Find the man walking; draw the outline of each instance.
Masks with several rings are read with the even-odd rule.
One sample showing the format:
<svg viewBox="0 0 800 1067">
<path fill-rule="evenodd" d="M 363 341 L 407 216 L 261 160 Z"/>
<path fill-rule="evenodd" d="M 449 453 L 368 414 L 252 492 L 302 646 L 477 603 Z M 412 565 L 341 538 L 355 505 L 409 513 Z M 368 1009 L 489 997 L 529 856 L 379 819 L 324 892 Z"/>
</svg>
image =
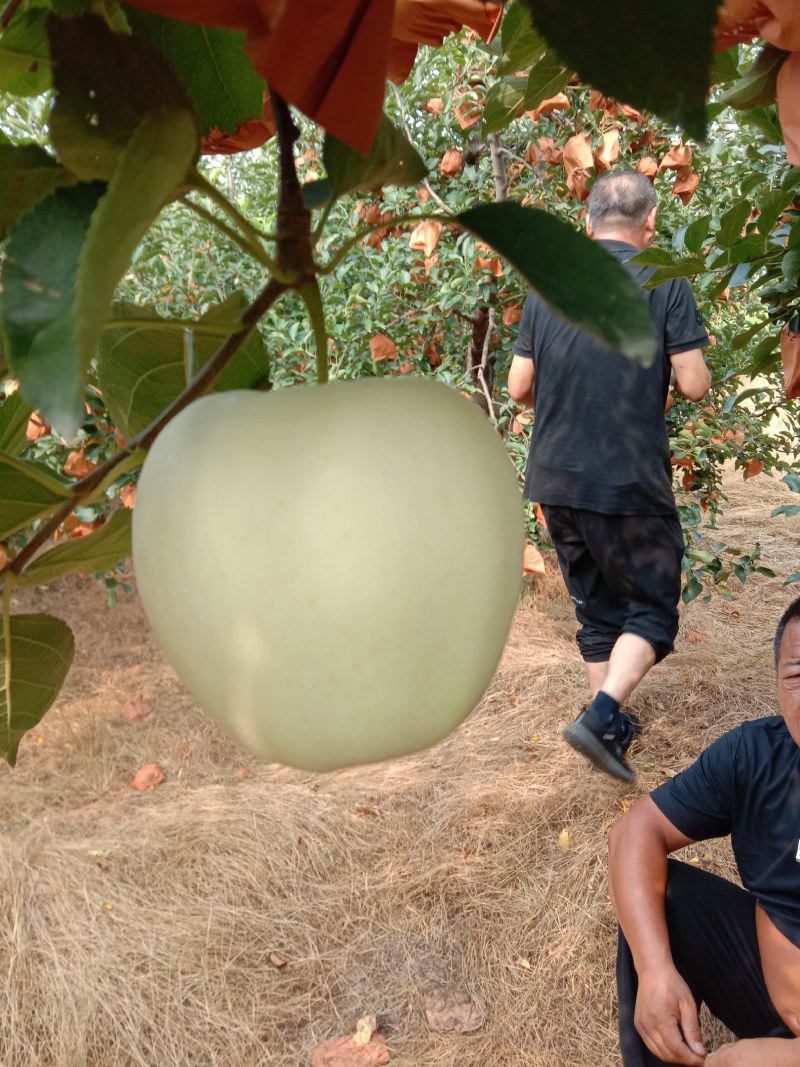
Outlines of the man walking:
<svg viewBox="0 0 800 1067">
<path fill-rule="evenodd" d="M 526 301 L 508 380 L 511 398 L 533 404 L 535 415 L 525 480 L 525 497 L 540 504 L 580 626 L 576 639 L 587 669 L 592 701 L 564 731 L 566 741 L 599 769 L 627 781 L 635 776 L 624 757 L 639 727 L 619 709 L 652 666 L 670 653 L 677 632 L 683 538 L 674 500 L 668 437 L 664 415 L 671 377 L 681 396 L 699 401 L 709 390 L 710 378 L 701 349 L 709 340 L 686 279 L 673 279 L 645 293 L 661 346 L 654 363 L 645 369 L 560 319 L 532 292 Z M 649 180 L 636 171 L 608 173 L 595 183 L 588 200 L 587 233 L 623 263 L 641 285 L 654 270 L 627 262 L 650 243 L 655 233 L 656 193 Z"/>
<path fill-rule="evenodd" d="M 620 926 L 617 966 L 620 1045 L 624 1067 L 657 1067 L 672 1063 L 704 1067 L 800 1067 L 800 602 L 798 598 L 785 611 L 776 630 L 774 649 L 780 715 L 749 720 L 716 740 L 691 766 L 644 797 L 612 827 L 609 837 L 609 887 Z M 670 857 L 671 853 L 699 840 L 729 835 L 742 886 Z M 698 1014 L 702 1002 L 741 1040 L 706 1055 Z"/>
</svg>

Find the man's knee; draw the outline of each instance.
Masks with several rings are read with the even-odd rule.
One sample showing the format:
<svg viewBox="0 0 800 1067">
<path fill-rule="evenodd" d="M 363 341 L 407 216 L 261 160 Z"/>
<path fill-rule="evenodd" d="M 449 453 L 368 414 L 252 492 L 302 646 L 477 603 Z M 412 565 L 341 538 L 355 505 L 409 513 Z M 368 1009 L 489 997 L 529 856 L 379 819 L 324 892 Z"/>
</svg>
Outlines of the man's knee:
<svg viewBox="0 0 800 1067">
<path fill-rule="evenodd" d="M 576 633 L 576 639 L 582 659 L 588 663 L 608 662 L 611 652 L 619 636 L 619 630 L 593 625 L 585 625 Z"/>
</svg>

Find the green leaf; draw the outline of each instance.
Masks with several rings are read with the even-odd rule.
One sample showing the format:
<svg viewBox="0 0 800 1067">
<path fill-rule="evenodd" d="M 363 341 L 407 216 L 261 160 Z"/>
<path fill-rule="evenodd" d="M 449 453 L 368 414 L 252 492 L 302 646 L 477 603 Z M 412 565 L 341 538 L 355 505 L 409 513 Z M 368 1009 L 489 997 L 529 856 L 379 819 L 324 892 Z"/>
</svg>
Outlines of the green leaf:
<svg viewBox="0 0 800 1067">
<path fill-rule="evenodd" d="M 74 311 L 76 342 L 81 365 L 86 366 L 95 357 L 103 326 L 110 313 L 116 287 L 125 272 L 135 248 L 161 210 L 184 183 L 197 151 L 197 132 L 192 112 L 174 109 L 154 112 L 146 116 L 119 157 L 115 172 L 93 216 L 80 258 Z"/>
<path fill-rule="evenodd" d="M 779 357 L 777 353 L 779 345 L 779 336 L 771 335 L 762 339 L 751 354 L 750 363 L 741 372 L 753 378 L 762 373 L 773 364 L 777 364 Z"/>
<path fill-rule="evenodd" d="M 768 319 L 751 326 L 734 337 L 731 343 L 731 350 L 738 351 L 746 347 L 752 339 L 755 336 L 763 329 L 770 324 L 770 320 Z"/>
<path fill-rule="evenodd" d="M 532 110 L 536 108 L 544 101 L 560 93 L 568 83 L 573 73 L 571 69 L 564 64 L 555 51 L 549 49 L 537 64 L 531 70 L 527 82 L 524 105 L 527 110 Z"/>
<path fill-rule="evenodd" d="M 114 33 L 101 18 L 92 15 L 65 19 L 51 15 L 47 23 L 53 64 L 53 80 L 56 96 L 50 118 L 51 140 L 61 163 L 83 180 L 110 179 L 120 154 L 146 116 L 162 110 L 193 112 L 193 105 L 181 81 L 149 46 L 127 35 Z M 153 182 L 158 183 L 159 177 L 153 174 Z"/>
<path fill-rule="evenodd" d="M 795 493 L 800 493 L 800 474 L 790 473 L 784 476 L 781 480 L 782 483 L 786 484 L 789 489 Z"/>
<path fill-rule="evenodd" d="M 686 557 L 694 561 L 700 562 L 708 565 L 714 563 L 717 557 L 712 553 L 704 550 L 696 549 L 689 549 L 685 551 Z"/>
<path fill-rule="evenodd" d="M 750 68 L 727 90 L 720 95 L 718 102 L 739 109 L 749 109 L 767 106 L 775 102 L 778 73 L 788 53 L 770 44 L 765 44 Z"/>
<path fill-rule="evenodd" d="M 740 239 L 743 228 L 752 213 L 751 204 L 746 200 L 741 200 L 737 202 L 722 215 L 716 235 L 716 241 L 720 248 L 729 249 Z"/>
<path fill-rule="evenodd" d="M 0 541 L 14 533 L 28 527 L 36 520 L 50 514 L 69 497 L 70 491 L 67 484 L 56 478 L 50 469 L 41 464 L 30 461 L 21 460 L 11 455 L 0 453 Z"/>
<path fill-rule="evenodd" d="M 64 621 L 45 614 L 21 614 L 7 617 L 0 639 L 0 752 L 11 766 L 15 765 L 19 744 L 24 734 L 36 726 L 53 703 L 61 688 L 71 665 L 74 653 L 73 633 Z"/>
<path fill-rule="evenodd" d="M 726 413 L 744 402 L 745 400 L 757 397 L 766 392 L 762 387 L 747 388 L 733 398 L 726 401 L 724 409 Z"/>
<path fill-rule="evenodd" d="M 330 182 L 326 179 L 314 180 L 305 183 L 301 186 L 304 202 L 306 206 L 310 210 L 315 210 L 323 206 L 330 201 L 333 195 L 333 189 Z"/>
<path fill-rule="evenodd" d="M 673 261 L 672 255 L 668 250 L 656 247 L 649 247 L 636 254 L 631 261 L 637 264 L 644 265 L 660 266 L 665 265 L 671 265 Z"/>
<path fill-rule="evenodd" d="M 27 445 L 26 429 L 33 409 L 18 391 L 5 397 L 0 406 L 0 451 L 16 456 L 23 452 Z"/>
<path fill-rule="evenodd" d="M 418 152 L 401 131 L 394 127 L 385 114 L 381 119 L 369 154 L 365 156 L 326 133 L 323 150 L 323 159 L 328 178 L 337 197 L 352 191 L 377 189 L 391 185 L 415 185 L 427 176 L 427 167 Z"/>
<path fill-rule="evenodd" d="M 722 266 L 727 266 L 749 262 L 759 259 L 765 255 L 768 250 L 766 240 L 761 234 L 750 234 L 737 241 L 726 251 L 710 260 L 708 264 L 709 269 L 717 269 Z"/>
<path fill-rule="evenodd" d="M 486 101 L 483 112 L 482 125 L 483 130 L 486 134 L 504 129 L 517 115 L 525 100 L 525 88 L 526 80 L 521 78 L 509 78 L 497 82 L 491 86 Z"/>
<path fill-rule="evenodd" d="M 783 505 L 772 510 L 771 517 L 776 517 L 784 514 L 787 517 L 794 517 L 800 513 L 800 505 Z M 788 579 L 785 584 L 789 584 Z"/>
<path fill-rule="evenodd" d="M 703 587 L 700 581 L 693 574 L 687 576 L 686 584 L 681 594 L 682 603 L 689 603 L 702 593 Z"/>
<path fill-rule="evenodd" d="M 18 146 L 0 144 L 0 242 L 6 239 L 11 228 L 39 202 L 54 192 L 56 188 L 75 184 L 75 177 L 59 165 L 42 149 L 34 145 Z"/>
<path fill-rule="evenodd" d="M 640 0 L 617 0 L 612 11 L 595 0 L 573 0 L 567 12 L 562 0 L 524 0 L 532 13 L 534 25 L 561 57 L 582 79 L 611 97 L 654 112 L 683 126 L 690 138 L 704 139 L 706 123 L 705 101 L 713 52 L 713 33 L 717 18 L 717 0 L 651 0 L 644 11 Z"/>
<path fill-rule="evenodd" d="M 51 422 L 69 436 L 75 428 L 81 408 L 84 377 L 89 365 L 80 362 L 75 344 L 73 304 L 79 260 L 94 209 L 105 188 L 101 183 L 82 183 L 70 188 L 61 189 L 42 202 L 13 229 L 6 246 L 6 255 L 0 276 L 0 314 L 8 344 L 8 358 L 12 374 L 18 378 L 25 398 Z"/>
<path fill-rule="evenodd" d="M 788 585 L 800 582 L 800 572 L 794 572 L 785 579 L 783 584 Z M 800 508 L 797 510 L 800 511 Z"/>
<path fill-rule="evenodd" d="M 501 36 L 502 54 L 497 69 L 497 74 L 501 76 L 527 70 L 541 57 L 546 48 L 545 43 L 533 26 L 529 10 L 518 0 L 506 6 L 501 26 Z"/>
<path fill-rule="evenodd" d="M 132 512 L 124 507 L 115 512 L 103 526 L 87 536 L 64 542 L 37 557 L 15 581 L 15 586 L 30 586 L 46 584 L 70 573 L 96 574 L 105 572 L 131 556 L 131 528 Z"/>
<path fill-rule="evenodd" d="M 717 275 L 711 274 L 704 276 L 709 279 L 714 279 L 711 284 L 707 284 L 703 283 L 703 287 L 707 296 L 711 299 L 716 299 L 729 287 L 737 268 L 731 267 Z"/>
<path fill-rule="evenodd" d="M 50 89 L 51 79 L 50 56 L 46 28 L 47 10 L 36 8 L 19 12 L 0 38 L 0 92 L 26 97 L 39 95 Z"/>
<path fill-rule="evenodd" d="M 666 265 L 658 267 L 644 285 L 644 289 L 653 289 L 665 281 L 679 277 L 693 277 L 705 270 L 705 260 L 698 256 L 694 256 L 681 259 Z"/>
<path fill-rule="evenodd" d="M 739 50 L 737 45 L 715 54 L 710 71 L 710 84 L 715 86 L 727 83 L 738 76 L 738 70 Z"/>
<path fill-rule="evenodd" d="M 709 233 L 711 224 L 711 215 L 704 215 L 694 220 L 687 227 L 684 237 L 684 246 L 686 250 L 695 254 L 700 252 Z"/>
<path fill-rule="evenodd" d="M 114 422 L 128 439 L 142 431 L 177 398 L 187 385 L 182 332 L 166 328 L 167 321 L 132 305 L 116 305 L 116 317 L 129 320 L 141 317 L 141 325 L 104 330 L 97 365 L 98 383 Z M 214 387 L 216 391 L 257 388 L 267 380 L 269 369 L 268 355 L 260 335 L 254 330 L 216 381 Z M 196 370 L 200 370 L 214 354 L 223 338 L 202 334 L 202 324 L 230 325 L 233 333 L 249 301 L 243 293 L 235 293 L 223 303 L 212 309 L 196 324 L 195 341 Z"/>
<path fill-rule="evenodd" d="M 793 190 L 785 189 L 776 189 L 766 194 L 759 202 L 759 216 L 757 220 L 757 226 L 760 233 L 765 237 L 769 235 L 775 225 L 780 214 L 793 200 Z"/>
<path fill-rule="evenodd" d="M 554 216 L 535 208 L 524 208 L 512 202 L 480 205 L 454 216 L 454 220 L 492 247 L 510 262 L 557 312 L 580 328 L 599 337 L 615 350 L 644 365 L 651 363 L 657 350 L 654 328 L 641 290 L 622 265 L 600 246 Z"/>
<path fill-rule="evenodd" d="M 255 71 L 245 49 L 245 35 L 238 32 L 191 24 L 151 13 L 132 6 L 126 8 L 126 14 L 136 39 L 146 42 L 165 60 L 186 86 L 195 106 L 201 136 L 207 136 L 213 128 L 226 133 L 234 133 L 241 124 L 262 117 L 264 109 L 265 82 Z"/>
<path fill-rule="evenodd" d="M 781 267 L 783 275 L 789 284 L 793 286 L 797 285 L 800 278 L 800 246 L 789 249 L 784 255 L 781 262 Z"/>
<path fill-rule="evenodd" d="M 776 108 L 772 106 L 755 108 L 742 112 L 737 118 L 740 125 L 751 127 L 759 132 L 766 143 L 777 145 L 783 145 L 783 136 Z"/>
</svg>

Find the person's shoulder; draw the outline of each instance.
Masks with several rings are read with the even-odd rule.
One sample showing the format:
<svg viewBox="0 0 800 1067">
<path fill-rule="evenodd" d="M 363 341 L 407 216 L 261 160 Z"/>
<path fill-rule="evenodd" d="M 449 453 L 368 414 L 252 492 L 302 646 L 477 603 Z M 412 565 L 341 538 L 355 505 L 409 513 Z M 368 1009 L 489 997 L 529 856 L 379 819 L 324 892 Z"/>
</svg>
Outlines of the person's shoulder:
<svg viewBox="0 0 800 1067">
<path fill-rule="evenodd" d="M 755 738 L 772 735 L 786 730 L 785 723 L 781 715 L 772 715 L 745 720 L 726 733 L 733 735 L 737 734 L 749 738 Z"/>
<path fill-rule="evenodd" d="M 782 744 L 788 741 L 793 741 L 782 715 L 772 715 L 746 721 L 735 729 L 740 732 L 743 741 L 757 745 L 766 744 L 771 745 L 776 744 Z"/>
<path fill-rule="evenodd" d="M 746 720 L 724 734 L 712 745 L 722 757 L 735 761 L 740 770 L 755 763 L 759 765 L 765 753 L 783 747 L 789 742 L 794 743 L 781 715 L 772 715 Z"/>
<path fill-rule="evenodd" d="M 528 313 L 532 312 L 539 307 L 543 305 L 542 299 L 536 291 L 529 288 L 524 305 L 524 311 Z"/>
</svg>

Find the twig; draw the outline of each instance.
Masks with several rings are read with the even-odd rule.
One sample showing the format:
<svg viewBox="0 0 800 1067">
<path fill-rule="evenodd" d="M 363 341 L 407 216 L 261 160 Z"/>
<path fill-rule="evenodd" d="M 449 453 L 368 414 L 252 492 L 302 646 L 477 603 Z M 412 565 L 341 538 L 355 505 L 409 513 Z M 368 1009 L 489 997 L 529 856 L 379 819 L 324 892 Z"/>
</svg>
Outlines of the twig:
<svg viewBox="0 0 800 1067">
<path fill-rule="evenodd" d="M 488 311 L 488 322 L 483 347 L 480 365 L 477 369 L 477 376 L 488 404 L 488 413 L 494 425 L 497 426 L 497 420 L 491 395 L 486 382 L 485 376 L 485 372 L 488 366 L 489 354 L 489 348 L 495 320 L 494 313 L 494 309 L 490 307 Z"/>
<path fill-rule="evenodd" d="M 9 0 L 0 14 L 0 32 L 7 29 L 14 15 L 21 5 L 22 0 Z"/>
<path fill-rule="evenodd" d="M 40 526 L 23 549 L 0 570 L 0 574 L 19 574 L 77 506 L 107 481 L 112 473 L 136 451 L 147 449 L 166 425 L 181 411 L 207 391 L 255 328 L 259 321 L 285 291 L 315 282 L 315 269 L 310 238 L 310 212 L 306 209 L 293 160 L 292 145 L 299 134 L 286 104 L 277 94 L 270 93 L 278 133 L 281 164 L 280 198 L 278 212 L 278 277 L 272 277 L 241 317 L 238 330 L 225 339 L 211 359 L 174 402 L 135 438 L 107 461 L 73 486 L 71 496 L 51 517 Z M 243 219 L 246 229 L 258 233 L 247 221 Z M 202 179 L 200 184 L 211 186 Z"/>
<path fill-rule="evenodd" d="M 185 194 L 179 198 L 187 208 L 212 225 L 237 245 L 268 269 L 275 269 L 274 261 L 268 255 L 259 242 L 249 239 L 245 234 L 239 233 L 200 204 L 188 198 Z"/>
<path fill-rule="evenodd" d="M 292 287 L 299 288 L 314 278 L 316 273 L 311 232 L 311 212 L 306 206 L 295 166 L 293 146 L 300 135 L 286 101 L 270 88 L 271 107 L 276 126 L 279 148 L 280 191 L 277 218 L 277 257 L 279 269 L 287 276 L 293 278 Z"/>
<path fill-rule="evenodd" d="M 488 135 L 495 186 L 495 200 L 499 202 L 507 200 L 507 177 L 503 160 L 503 149 L 499 133 L 495 132 Z"/>
<path fill-rule="evenodd" d="M 414 144 L 408 125 L 407 117 L 400 92 L 395 84 L 391 82 L 393 91 L 400 115 L 404 131 L 410 143 Z M 427 177 L 423 178 L 423 185 L 431 197 L 444 212 L 450 215 L 457 213 L 436 193 Z"/>
<path fill-rule="evenodd" d="M 23 549 L 0 571 L 0 575 L 7 571 L 18 575 L 36 553 L 48 540 L 80 502 L 90 496 L 104 481 L 110 473 L 135 451 L 148 448 L 167 424 L 181 411 L 196 399 L 203 395 L 240 348 L 258 322 L 289 286 L 271 278 L 260 294 L 242 315 L 240 331 L 226 339 L 203 369 L 174 402 L 134 439 L 102 465 L 74 485 L 72 495 L 47 522 L 43 523 Z"/>
<path fill-rule="evenodd" d="M 477 324 L 477 317 L 464 312 L 457 308 L 450 309 L 450 313 L 474 326 Z"/>
</svg>

